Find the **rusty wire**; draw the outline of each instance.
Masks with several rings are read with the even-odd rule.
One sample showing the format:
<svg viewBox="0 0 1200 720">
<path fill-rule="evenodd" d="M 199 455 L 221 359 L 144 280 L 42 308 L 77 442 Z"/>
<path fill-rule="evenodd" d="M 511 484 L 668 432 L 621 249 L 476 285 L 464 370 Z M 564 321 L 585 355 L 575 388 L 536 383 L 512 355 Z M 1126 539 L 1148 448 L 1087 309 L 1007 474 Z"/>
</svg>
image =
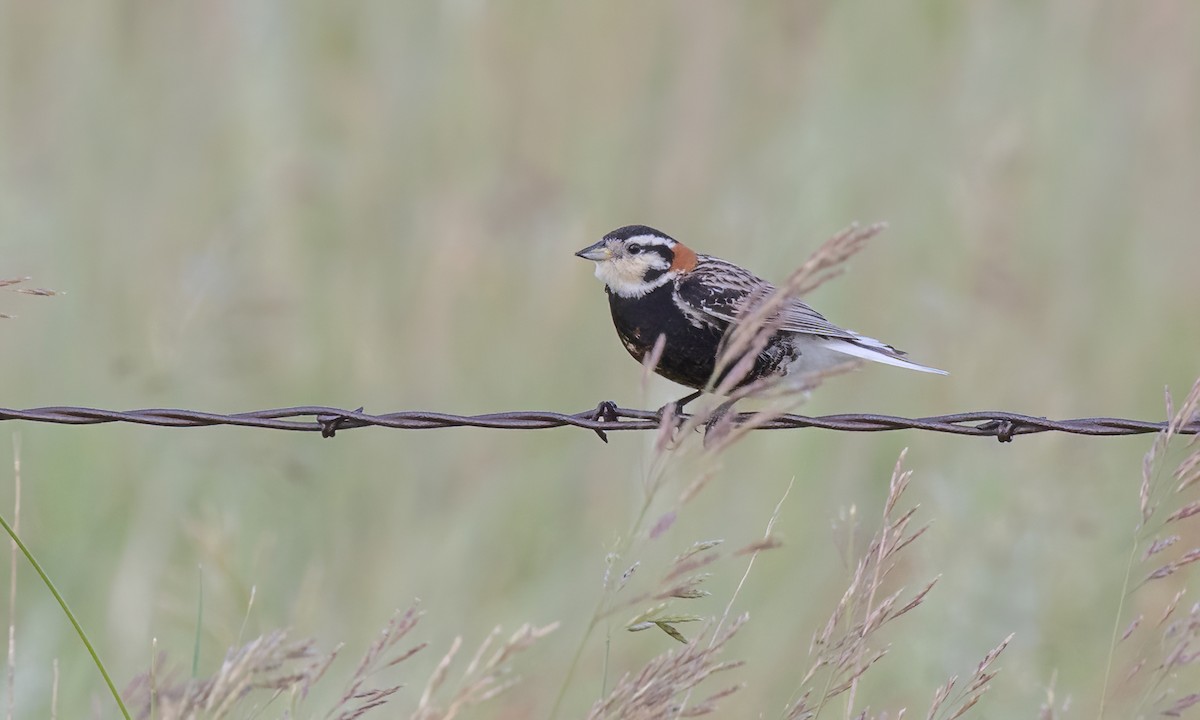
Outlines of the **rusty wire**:
<svg viewBox="0 0 1200 720">
<path fill-rule="evenodd" d="M 0 421 L 12 420 L 71 425 L 126 423 L 167 427 L 233 426 L 320 433 L 325 437 L 333 437 L 337 431 L 371 426 L 398 429 L 426 429 L 458 427 L 522 430 L 545 429 L 571 426 L 591 430 L 606 440 L 606 431 L 656 430 L 660 421 L 656 411 L 621 408 L 607 401 L 592 409 L 572 414 L 544 411 L 515 411 L 473 415 L 460 415 L 422 411 L 402 411 L 377 415 L 322 406 L 304 406 L 225 414 L 178 409 L 147 409 L 123 411 L 61 406 L 17 410 L 0 408 Z M 871 414 L 840 414 L 815 417 L 791 414 L 780 415 L 761 425 L 761 429 L 817 428 L 836 431 L 873 432 L 912 429 L 949 434 L 995 438 L 1004 443 L 1019 435 L 1054 432 L 1093 436 L 1108 436 L 1156 433 L 1166 429 L 1166 422 L 1100 417 L 1058 420 L 1006 412 L 980 411 L 927 417 L 911 418 Z M 1200 419 L 1181 426 L 1180 434 L 1200 434 Z M 749 413 L 737 416 L 747 420 Z"/>
</svg>

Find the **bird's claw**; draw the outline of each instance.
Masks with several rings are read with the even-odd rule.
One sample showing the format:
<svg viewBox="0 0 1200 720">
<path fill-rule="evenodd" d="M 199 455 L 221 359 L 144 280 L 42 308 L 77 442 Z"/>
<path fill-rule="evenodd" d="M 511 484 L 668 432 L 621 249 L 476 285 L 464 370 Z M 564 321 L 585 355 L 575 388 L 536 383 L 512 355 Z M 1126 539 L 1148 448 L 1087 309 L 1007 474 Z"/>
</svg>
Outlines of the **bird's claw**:
<svg viewBox="0 0 1200 720">
<path fill-rule="evenodd" d="M 668 415 L 677 421 L 683 416 L 683 409 L 677 401 L 673 401 L 665 404 L 655 411 L 653 419 L 661 425 L 664 420 Z"/>
<path fill-rule="evenodd" d="M 679 399 L 664 405 L 657 410 L 653 418 L 661 425 L 664 419 L 669 413 L 675 420 L 677 425 L 687 417 L 684 413 L 684 407 L 703 393 L 699 390 Z"/>
</svg>

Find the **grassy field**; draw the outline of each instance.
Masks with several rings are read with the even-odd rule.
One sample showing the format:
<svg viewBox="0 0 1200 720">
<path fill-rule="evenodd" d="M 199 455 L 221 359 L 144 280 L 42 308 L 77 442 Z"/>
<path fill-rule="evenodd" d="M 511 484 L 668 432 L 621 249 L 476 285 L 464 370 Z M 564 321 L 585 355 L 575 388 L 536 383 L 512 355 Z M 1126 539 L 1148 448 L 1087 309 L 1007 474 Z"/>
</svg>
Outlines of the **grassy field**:
<svg viewBox="0 0 1200 720">
<path fill-rule="evenodd" d="M 470 2 L 36 3 L 0 0 L 0 275 L 67 292 L 47 299 L 1 290 L 0 406 L 181 407 L 223 412 L 306 404 L 473 413 L 518 409 L 584 410 L 603 399 L 654 408 L 682 393 L 664 379 L 647 384 L 615 338 L 600 284 L 572 253 L 618 225 L 644 222 L 777 281 L 851 221 L 889 221 L 889 229 L 810 300 L 833 321 L 891 342 L 952 375 L 942 379 L 875 365 L 827 382 L 801 411 L 926 415 L 992 408 L 1060 418 L 1098 415 L 1164 419 L 1163 387 L 1180 402 L 1199 373 L 1200 5 L 1185 3 Z M 656 459 L 652 434 L 617 433 L 606 446 L 588 431 L 358 430 L 334 437 L 230 428 L 67 427 L 3 423 L 0 505 L 12 517 L 14 448 L 20 445 L 21 533 L 78 614 L 119 685 L 148 670 L 157 651 L 185 678 L 212 676 L 228 648 L 280 628 L 341 654 L 297 714 L 323 718 L 392 613 L 419 600 L 424 617 L 400 642 L 430 646 L 369 682 L 405 685 L 376 717 L 409 716 L 456 636 L 464 646 L 426 710 L 446 708 L 474 651 L 495 627 L 561 625 L 511 659 L 518 685 L 463 714 L 473 718 L 545 718 L 565 687 L 559 717 L 582 717 L 624 674 L 681 645 L 661 631 L 624 631 L 641 606 L 609 615 L 584 637 L 596 609 L 650 590 L 694 541 L 724 538 L 703 599 L 676 600 L 669 611 L 722 618 L 750 559 L 731 552 L 760 538 L 790 483 L 772 531 L 783 545 L 759 554 L 726 619 L 750 613 L 719 659 L 747 661 L 700 686 L 689 704 L 732 683 L 746 686 L 720 702 L 717 717 L 784 717 L 810 663 L 809 642 L 825 625 L 879 521 L 900 450 L 913 476 L 897 510 L 919 504 L 912 527 L 933 526 L 898 558 L 878 597 L 941 579 L 919 607 L 879 630 L 870 642 L 891 651 L 821 715 L 925 713 L 936 688 L 954 673 L 963 685 L 985 653 L 1013 633 L 977 717 L 1037 717 L 1051 688 L 1056 717 L 1128 716 L 1138 698 L 1200 691 L 1200 679 L 1182 672 L 1159 685 L 1121 681 L 1139 653 L 1163 653 L 1157 614 L 1188 582 L 1184 571 L 1127 593 L 1144 455 L 1153 438 L 1022 437 L 1010 444 L 921 433 L 758 432 L 712 459 L 691 444 L 673 456 L 639 531 L 632 533 Z M 44 586 L 18 561 L 13 717 L 57 717 L 117 716 L 96 670 Z M 712 480 L 656 538 L 645 533 L 706 472 Z M 1113 633 L 1141 613 L 1145 625 L 1114 654 Z M 604 591 L 623 570 L 641 562 L 622 594 Z M 1200 533 L 1184 524 L 1179 549 L 1200 545 Z M 268 704 L 261 717 L 282 717 L 289 699 Z M 253 717 L 258 693 L 230 717 Z M 1164 478 L 1183 453 L 1167 453 Z"/>
</svg>

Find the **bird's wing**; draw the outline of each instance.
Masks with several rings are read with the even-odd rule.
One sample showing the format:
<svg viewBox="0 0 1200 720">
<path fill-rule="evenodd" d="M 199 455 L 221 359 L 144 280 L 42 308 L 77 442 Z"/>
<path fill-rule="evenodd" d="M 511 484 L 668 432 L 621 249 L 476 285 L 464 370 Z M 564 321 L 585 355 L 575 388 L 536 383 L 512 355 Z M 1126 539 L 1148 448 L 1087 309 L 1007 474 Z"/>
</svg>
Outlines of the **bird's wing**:
<svg viewBox="0 0 1200 720">
<path fill-rule="evenodd" d="M 700 256 L 696 267 L 680 280 L 677 287 L 679 298 L 690 307 L 700 313 L 724 322 L 735 322 L 749 306 L 770 297 L 777 290 L 773 285 L 738 266 L 709 256 Z M 775 318 L 783 331 L 850 340 L 858 340 L 861 336 L 833 324 L 801 300 L 792 297 L 783 304 Z"/>
<path fill-rule="evenodd" d="M 833 324 L 818 312 L 797 298 L 790 298 L 784 304 L 779 314 L 781 328 L 787 331 L 833 338 L 852 340 L 857 340 L 861 337 L 856 333 Z"/>
</svg>

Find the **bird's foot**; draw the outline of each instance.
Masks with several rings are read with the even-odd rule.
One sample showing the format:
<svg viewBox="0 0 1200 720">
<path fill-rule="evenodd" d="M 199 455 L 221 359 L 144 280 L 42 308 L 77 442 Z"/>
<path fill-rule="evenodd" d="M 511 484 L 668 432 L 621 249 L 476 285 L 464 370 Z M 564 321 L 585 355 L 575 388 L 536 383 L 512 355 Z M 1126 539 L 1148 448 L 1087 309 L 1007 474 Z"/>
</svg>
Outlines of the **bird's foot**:
<svg viewBox="0 0 1200 720">
<path fill-rule="evenodd" d="M 683 411 L 677 402 L 670 402 L 660 407 L 655 411 L 653 419 L 660 425 L 669 417 L 678 423 Z"/>
<path fill-rule="evenodd" d="M 655 419 L 660 425 L 668 414 L 678 422 L 678 419 L 684 417 L 684 407 L 688 404 L 702 395 L 702 391 L 699 390 L 675 401 L 665 404 L 656 411 L 655 415 Z"/>
</svg>

